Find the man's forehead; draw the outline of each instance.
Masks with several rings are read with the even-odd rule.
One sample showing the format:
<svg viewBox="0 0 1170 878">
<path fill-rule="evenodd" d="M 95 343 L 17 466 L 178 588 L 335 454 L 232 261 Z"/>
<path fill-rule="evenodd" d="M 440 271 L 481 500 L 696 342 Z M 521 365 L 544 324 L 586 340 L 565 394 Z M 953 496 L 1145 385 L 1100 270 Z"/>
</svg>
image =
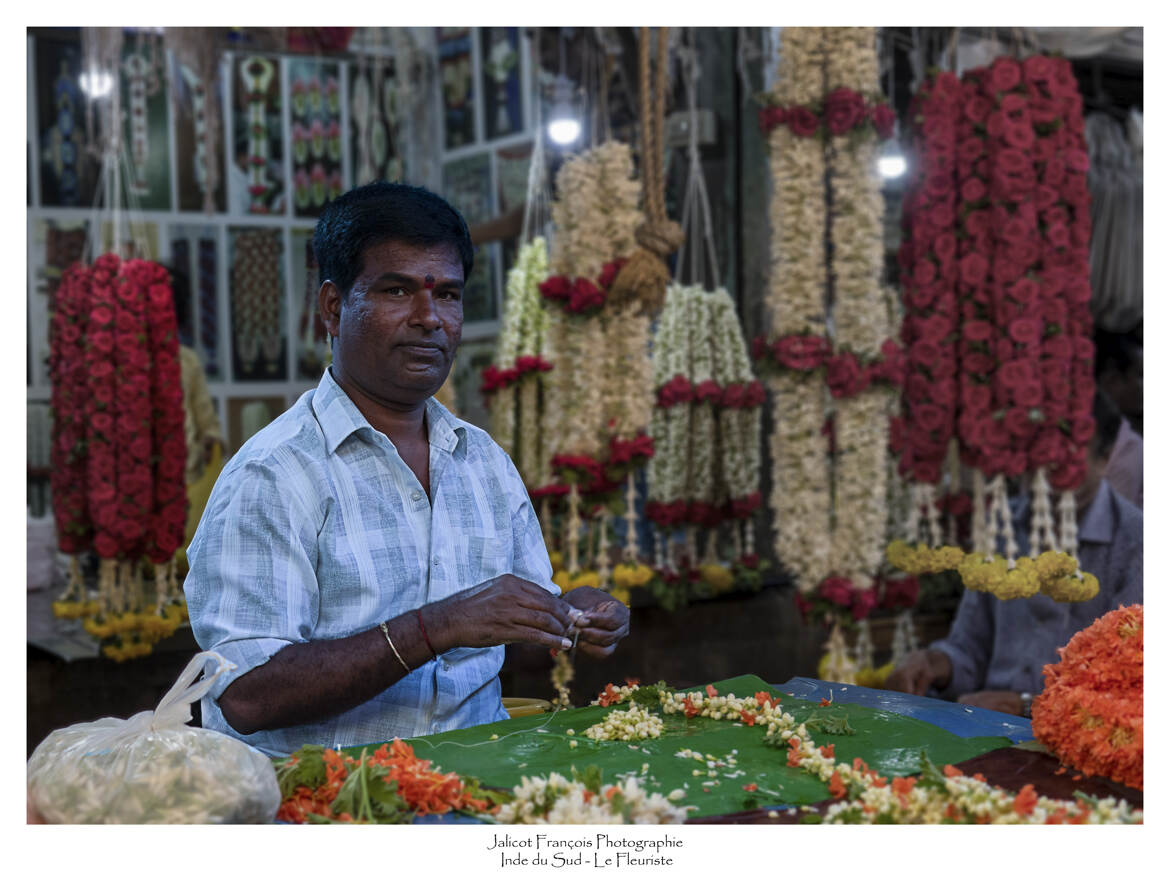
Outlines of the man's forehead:
<svg viewBox="0 0 1170 878">
<path fill-rule="evenodd" d="M 362 273 L 375 272 L 379 274 L 389 271 L 409 273 L 417 266 L 430 266 L 418 269 L 419 274 L 436 274 L 436 269 L 445 274 L 450 273 L 451 277 L 438 276 L 438 280 L 462 279 L 462 261 L 455 246 L 449 242 L 419 243 L 395 239 L 387 239 L 369 244 L 362 252 Z"/>
</svg>

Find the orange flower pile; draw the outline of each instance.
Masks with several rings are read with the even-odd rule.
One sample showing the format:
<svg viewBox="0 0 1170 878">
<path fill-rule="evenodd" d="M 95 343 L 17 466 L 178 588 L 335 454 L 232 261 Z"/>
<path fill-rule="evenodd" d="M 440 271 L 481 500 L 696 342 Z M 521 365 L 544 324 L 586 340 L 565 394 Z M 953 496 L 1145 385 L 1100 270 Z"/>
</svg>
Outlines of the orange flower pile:
<svg viewBox="0 0 1170 878">
<path fill-rule="evenodd" d="M 1105 615 L 1073 637 L 1060 652 L 1061 662 L 1044 666 L 1045 688 L 1033 703 L 1032 733 L 1063 762 L 1086 774 L 1100 775 L 1138 789 L 1143 789 L 1143 697 L 1144 663 L 1143 611 L 1142 605 L 1123 606 Z"/>
<path fill-rule="evenodd" d="M 459 811 L 491 811 L 490 801 L 471 796 L 458 774 L 441 772 L 431 768 L 430 761 L 416 757 L 410 745 L 397 739 L 383 745 L 366 757 L 366 763 L 386 768 L 385 783 L 395 782 L 397 792 L 411 811 L 421 816 Z M 281 803 L 275 819 L 295 823 L 305 823 L 310 813 L 346 822 L 353 820 L 353 815 L 347 812 L 335 812 L 333 804 L 350 772 L 359 767 L 361 760 L 327 748 L 321 756 L 325 764 L 326 781 L 315 788 L 301 785 Z"/>
</svg>

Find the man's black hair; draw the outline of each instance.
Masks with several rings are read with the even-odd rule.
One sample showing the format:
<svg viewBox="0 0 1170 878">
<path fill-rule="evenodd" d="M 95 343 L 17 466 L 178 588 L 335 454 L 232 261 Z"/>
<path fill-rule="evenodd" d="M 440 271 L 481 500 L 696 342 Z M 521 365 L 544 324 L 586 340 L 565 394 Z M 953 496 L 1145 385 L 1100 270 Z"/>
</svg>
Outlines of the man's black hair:
<svg viewBox="0 0 1170 878">
<path fill-rule="evenodd" d="M 1091 445 L 1091 452 L 1099 458 L 1107 459 L 1112 451 L 1120 429 L 1122 418 L 1121 412 L 1109 396 L 1098 389 L 1094 395 L 1093 416 L 1096 423 L 1095 433 Z"/>
<path fill-rule="evenodd" d="M 443 198 L 423 188 L 403 184 L 378 181 L 352 189 L 326 204 L 314 230 L 313 247 L 322 282 L 330 279 L 345 297 L 362 270 L 364 253 L 369 247 L 393 240 L 415 245 L 430 246 L 448 244 L 454 248 L 462 263 L 465 281 L 473 268 L 474 252 L 467 224 L 461 214 Z"/>
<path fill-rule="evenodd" d="M 1095 357 L 1095 373 L 1098 379 L 1109 370 L 1114 370 L 1121 375 L 1126 375 L 1135 364 L 1142 353 L 1142 344 L 1134 332 L 1120 333 L 1099 329 L 1094 333 Z"/>
</svg>

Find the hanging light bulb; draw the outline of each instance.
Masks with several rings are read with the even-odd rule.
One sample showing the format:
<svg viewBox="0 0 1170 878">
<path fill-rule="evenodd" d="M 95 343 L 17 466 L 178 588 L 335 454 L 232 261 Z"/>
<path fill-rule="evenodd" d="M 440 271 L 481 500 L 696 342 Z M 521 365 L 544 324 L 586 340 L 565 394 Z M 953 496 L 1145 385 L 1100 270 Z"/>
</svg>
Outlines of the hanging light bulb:
<svg viewBox="0 0 1170 878">
<path fill-rule="evenodd" d="M 547 125 L 548 135 L 553 142 L 564 147 L 577 141 L 581 134 L 581 123 L 572 99 L 572 88 L 568 78 L 558 75 L 554 88 L 554 101 Z"/>
<path fill-rule="evenodd" d="M 890 179 L 901 177 L 907 171 L 907 162 L 899 147 L 896 138 L 889 138 L 882 147 L 878 159 L 878 170 L 883 178 Z"/>
<path fill-rule="evenodd" d="M 92 99 L 98 99 L 106 96 L 112 91 L 114 82 L 113 77 L 108 71 L 95 69 L 81 73 L 79 77 L 79 83 L 82 90 Z"/>
</svg>

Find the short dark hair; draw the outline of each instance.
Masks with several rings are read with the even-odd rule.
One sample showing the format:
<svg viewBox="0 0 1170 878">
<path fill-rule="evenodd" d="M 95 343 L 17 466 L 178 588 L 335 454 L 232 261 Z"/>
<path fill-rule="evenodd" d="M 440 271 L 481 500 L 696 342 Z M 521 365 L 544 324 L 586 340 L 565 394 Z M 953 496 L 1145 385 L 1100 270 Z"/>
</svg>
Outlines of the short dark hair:
<svg viewBox="0 0 1170 878">
<path fill-rule="evenodd" d="M 404 184 L 377 181 L 352 189 L 326 204 L 314 230 L 313 249 L 322 282 L 330 279 L 345 296 L 361 272 L 364 252 L 370 247 L 391 240 L 426 246 L 449 244 L 454 248 L 462 263 L 465 281 L 470 274 L 474 260 L 474 251 L 468 227 L 462 215 L 444 199 L 424 188 Z"/>
<path fill-rule="evenodd" d="M 1122 416 L 1118 407 L 1109 397 L 1098 388 L 1095 394 L 1093 408 L 1093 417 L 1096 423 L 1095 432 L 1091 445 L 1091 453 L 1102 459 L 1107 459 L 1111 452 L 1116 441 L 1121 426 Z"/>
</svg>

